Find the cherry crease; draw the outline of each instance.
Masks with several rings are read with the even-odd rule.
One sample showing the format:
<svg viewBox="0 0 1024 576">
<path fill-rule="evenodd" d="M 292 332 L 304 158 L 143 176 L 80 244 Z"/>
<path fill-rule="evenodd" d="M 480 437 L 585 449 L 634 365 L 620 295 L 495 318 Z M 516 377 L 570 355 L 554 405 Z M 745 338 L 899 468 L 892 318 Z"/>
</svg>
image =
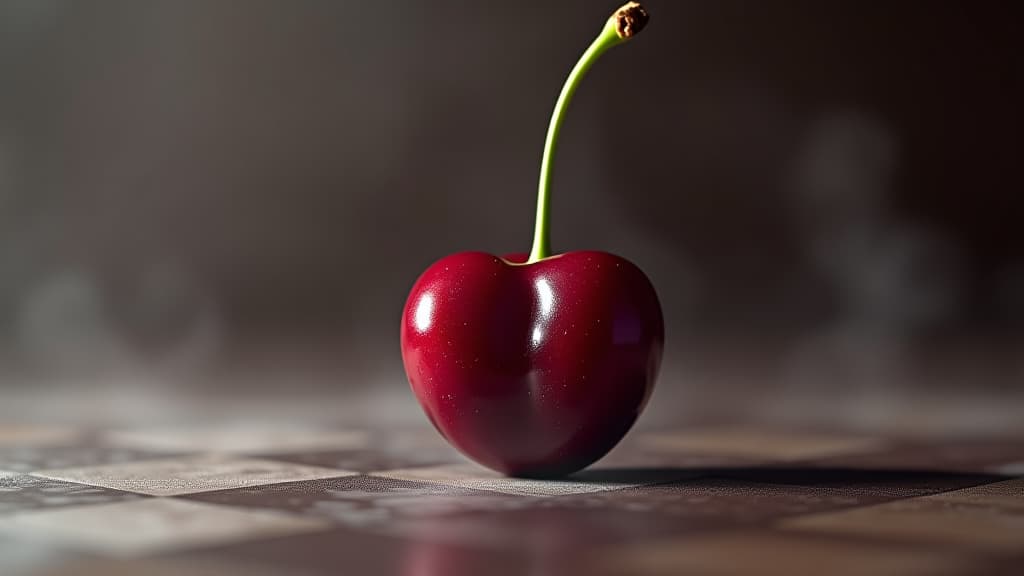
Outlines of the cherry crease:
<svg viewBox="0 0 1024 576">
<path fill-rule="evenodd" d="M 411 387 L 431 422 L 453 446 L 478 463 L 510 476 L 555 477 L 578 471 L 604 456 L 629 430 L 650 397 L 661 360 L 664 338 L 663 318 L 655 290 L 642 271 L 627 260 L 605 252 L 577 250 L 527 264 L 524 253 L 501 258 L 481 252 L 465 252 L 445 257 L 426 270 L 414 285 L 404 309 L 401 331 L 401 352 Z"/>
</svg>

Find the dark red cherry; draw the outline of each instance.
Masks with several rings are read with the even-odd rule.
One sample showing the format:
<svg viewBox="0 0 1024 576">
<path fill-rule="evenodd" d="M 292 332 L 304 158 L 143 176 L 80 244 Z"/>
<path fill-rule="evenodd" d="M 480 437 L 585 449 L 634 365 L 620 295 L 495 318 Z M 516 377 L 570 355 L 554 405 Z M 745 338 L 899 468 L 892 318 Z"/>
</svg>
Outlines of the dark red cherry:
<svg viewBox="0 0 1024 576">
<path fill-rule="evenodd" d="M 639 268 L 623 258 L 603 252 L 583 251 L 562 254 L 524 265 L 525 254 L 504 259 L 475 251 L 448 256 L 431 266 L 416 282 L 405 306 L 401 330 L 402 357 L 413 390 L 431 422 L 448 441 L 467 456 L 485 466 L 509 475 L 536 477 L 561 476 L 581 469 L 605 455 L 632 426 L 652 392 L 662 353 L 664 337 L 662 313 L 653 286 Z"/>
</svg>

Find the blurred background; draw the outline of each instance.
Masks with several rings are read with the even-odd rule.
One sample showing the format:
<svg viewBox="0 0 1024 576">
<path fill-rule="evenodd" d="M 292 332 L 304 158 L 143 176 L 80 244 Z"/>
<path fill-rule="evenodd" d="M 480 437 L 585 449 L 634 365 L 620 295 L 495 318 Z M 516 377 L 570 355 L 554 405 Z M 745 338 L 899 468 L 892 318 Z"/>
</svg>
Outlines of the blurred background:
<svg viewBox="0 0 1024 576">
<path fill-rule="evenodd" d="M 618 0 L 496 1 L 107 1 L 3 0 L 0 4 L 0 417 L 177 419 L 204 410 L 183 399 L 202 397 L 207 411 L 242 410 L 253 397 L 303 400 L 276 403 L 270 413 L 299 417 L 353 412 L 420 417 L 402 373 L 397 331 L 404 298 L 417 276 L 437 258 L 461 250 L 527 251 L 532 235 L 537 170 L 549 115 L 562 81 Z M 980 430 L 1020 426 L 1024 416 L 1024 164 L 1021 153 L 1024 52 L 1013 2 L 793 2 L 647 0 L 652 22 L 641 38 L 605 57 L 580 89 L 563 131 L 554 184 L 553 240 L 556 251 L 604 248 L 640 264 L 659 290 L 668 323 L 666 363 L 646 421 L 671 423 L 720 418 L 846 423 L 852 426 Z"/>
</svg>

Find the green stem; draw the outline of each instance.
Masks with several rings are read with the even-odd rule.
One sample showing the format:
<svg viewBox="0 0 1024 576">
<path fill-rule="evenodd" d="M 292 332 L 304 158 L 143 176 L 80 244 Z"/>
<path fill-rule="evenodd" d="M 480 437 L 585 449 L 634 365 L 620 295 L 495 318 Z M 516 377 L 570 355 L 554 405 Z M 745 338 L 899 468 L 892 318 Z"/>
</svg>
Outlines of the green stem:
<svg viewBox="0 0 1024 576">
<path fill-rule="evenodd" d="M 556 103 L 550 122 L 545 142 L 538 187 L 536 221 L 533 245 L 527 263 L 534 263 L 551 255 L 549 227 L 550 189 L 552 178 L 552 162 L 556 146 L 567 108 L 583 78 L 595 62 L 609 49 L 630 39 L 643 28 L 647 20 L 647 13 L 636 2 L 630 2 L 618 10 L 608 21 L 601 32 L 584 53 L 570 73 Z"/>
</svg>

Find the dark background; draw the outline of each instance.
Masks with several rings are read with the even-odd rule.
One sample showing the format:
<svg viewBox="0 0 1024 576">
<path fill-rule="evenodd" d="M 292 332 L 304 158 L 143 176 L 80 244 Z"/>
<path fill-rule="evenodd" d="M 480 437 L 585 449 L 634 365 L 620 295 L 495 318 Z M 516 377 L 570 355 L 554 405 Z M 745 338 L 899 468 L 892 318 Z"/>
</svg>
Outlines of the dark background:
<svg viewBox="0 0 1024 576">
<path fill-rule="evenodd" d="M 419 272 L 444 254 L 470 249 L 504 252 L 529 250 L 541 145 L 552 105 L 565 75 L 617 2 L 488 2 L 457 0 L 355 2 L 3 0 L 0 4 L 0 347 L 0 391 L 128 373 L 167 389 L 225 386 L 230 374 L 249 373 L 269 387 L 351 390 L 363 384 L 403 391 L 397 326 L 405 296 Z M 819 392 L 853 398 L 909 398 L 970 394 L 1005 404 L 1024 384 L 1024 166 L 1021 155 L 1024 49 L 1012 2 L 767 2 L 649 0 L 652 24 L 637 40 L 608 54 L 584 82 L 564 127 L 554 185 L 554 249 L 602 248 L 629 257 L 647 271 L 660 293 L 669 326 L 662 405 L 716 388 L 731 402 L 759 390 L 786 401 Z"/>
</svg>

